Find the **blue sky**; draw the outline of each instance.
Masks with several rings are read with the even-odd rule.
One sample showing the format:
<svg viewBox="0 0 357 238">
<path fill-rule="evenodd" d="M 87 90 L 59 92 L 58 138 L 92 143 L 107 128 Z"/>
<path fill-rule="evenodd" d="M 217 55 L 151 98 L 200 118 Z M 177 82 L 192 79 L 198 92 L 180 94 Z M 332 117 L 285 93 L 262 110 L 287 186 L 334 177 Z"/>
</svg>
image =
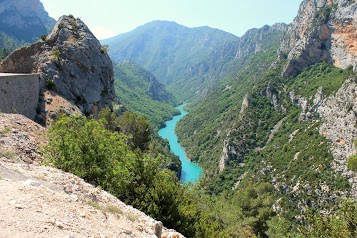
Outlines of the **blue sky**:
<svg viewBox="0 0 357 238">
<path fill-rule="evenodd" d="M 139 26 L 155 20 L 165 20 L 174 21 L 182 25 L 190 27 L 207 26 L 220 29 L 229 32 L 238 36 L 242 36 L 248 29 L 261 27 L 266 24 L 270 25 L 279 22 L 291 23 L 294 18 L 297 14 L 298 8 L 302 0 L 193 0 L 86 0 L 41 0 L 49 14 L 51 16 L 57 20 L 61 15 L 66 15 L 71 14 L 82 19 L 99 39 L 106 38 L 130 31 Z"/>
</svg>

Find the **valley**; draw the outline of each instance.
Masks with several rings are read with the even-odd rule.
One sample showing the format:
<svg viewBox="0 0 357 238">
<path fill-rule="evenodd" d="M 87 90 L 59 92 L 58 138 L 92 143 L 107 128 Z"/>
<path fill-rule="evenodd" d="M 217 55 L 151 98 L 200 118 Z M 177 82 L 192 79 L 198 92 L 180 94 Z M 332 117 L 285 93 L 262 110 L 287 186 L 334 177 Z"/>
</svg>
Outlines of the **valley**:
<svg viewBox="0 0 357 238">
<path fill-rule="evenodd" d="M 183 109 L 186 104 L 176 107 L 180 112 L 181 114 L 173 117 L 172 119 L 166 122 L 166 126 L 158 131 L 159 136 L 169 141 L 170 148 L 173 153 L 179 157 L 182 163 L 181 175 L 180 179 L 185 183 L 193 182 L 197 182 L 203 174 L 202 168 L 198 165 L 192 162 L 188 159 L 184 150 L 180 145 L 177 136 L 175 132 L 176 126 L 179 121 L 189 113 Z"/>
<path fill-rule="evenodd" d="M 38 223 L 38 227 L 26 226 L 16 237 L 44 232 L 39 227 L 48 223 L 56 234 L 88 236 L 91 222 L 97 227 L 101 220 L 110 231 L 100 228 L 94 237 L 111 237 L 119 233 L 126 237 L 147 237 L 170 238 L 184 237 L 205 238 L 277 237 L 282 238 L 326 237 L 351 238 L 357 235 L 357 3 L 350 0 L 302 0 L 296 16 L 290 24 L 278 23 L 248 30 L 240 37 L 228 32 L 207 26 L 189 27 L 167 20 L 151 21 L 128 32 L 99 41 L 82 19 L 71 14 L 61 16 L 56 24 L 48 14 L 39 0 L 34 0 L 27 10 L 23 9 L 24 0 L 3 0 L 0 4 L 0 73 L 29 74 L 33 81 L 2 81 L 0 88 L 1 98 L 7 99 L 0 103 L 0 189 L 6 189 L 6 211 L 11 212 L 11 221 L 35 204 L 33 190 L 41 191 L 43 202 L 55 199 L 45 189 L 57 189 L 56 193 L 61 199 L 56 200 L 55 208 L 70 201 L 73 214 L 62 211 L 54 221 Z M 0 213 L 0 226 L 9 234 L 16 230 L 10 223 L 3 223 L 6 213 Z M 17 201 L 29 194 L 32 204 L 23 205 Z M 69 218 L 72 214 L 81 231 L 70 225 Z M 38 209 L 42 218 L 48 219 L 47 215 Z M 26 110 L 15 110 L 22 105 Z M 118 224 L 117 230 L 110 222 Z M 12 184 L 17 188 L 12 192 Z"/>
</svg>

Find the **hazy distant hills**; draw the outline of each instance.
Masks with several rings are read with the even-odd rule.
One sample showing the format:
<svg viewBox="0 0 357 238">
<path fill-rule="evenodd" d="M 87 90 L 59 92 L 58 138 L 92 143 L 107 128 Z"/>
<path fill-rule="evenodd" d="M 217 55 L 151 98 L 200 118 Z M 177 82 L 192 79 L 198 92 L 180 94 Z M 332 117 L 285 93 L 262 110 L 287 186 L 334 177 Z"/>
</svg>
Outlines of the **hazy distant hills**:
<svg viewBox="0 0 357 238">
<path fill-rule="evenodd" d="M 236 72 L 235 67 L 237 61 L 259 52 L 268 50 L 272 41 L 277 42 L 288 27 L 284 24 L 277 24 L 273 26 L 265 26 L 259 29 L 251 29 L 244 36 L 239 37 L 221 30 L 208 27 L 203 27 L 189 28 L 178 24 L 174 22 L 162 21 L 154 21 L 139 27 L 130 32 L 102 41 L 102 44 L 109 44 L 109 54 L 114 62 L 120 62 L 124 60 L 130 60 L 138 64 L 155 75 L 158 80 L 162 83 L 181 101 L 189 101 L 197 96 L 204 96 L 212 87 L 216 87 L 215 83 L 228 75 Z"/>
<path fill-rule="evenodd" d="M 39 39 L 41 35 L 46 34 L 52 29 L 56 21 L 48 15 L 44 8 L 42 3 L 38 0 L 34 0 L 30 1 L 26 0 L 0 0 L 0 56 L 3 52 L 3 48 L 7 51 L 11 51 L 20 45 L 27 43 L 31 43 Z"/>
<path fill-rule="evenodd" d="M 113 61 L 119 62 L 123 60 L 130 59 L 154 74 L 160 82 L 176 93 L 181 99 L 185 99 L 189 98 L 202 88 L 202 84 L 206 84 L 209 80 L 212 69 L 216 67 L 220 59 L 222 54 L 229 58 L 235 58 L 238 37 L 226 32 L 208 27 L 189 28 L 178 24 L 174 22 L 162 21 L 154 21 L 141 26 L 130 32 L 102 41 L 102 44 L 109 44 L 109 53 Z M 177 82 L 185 82 L 180 84 Z"/>
</svg>

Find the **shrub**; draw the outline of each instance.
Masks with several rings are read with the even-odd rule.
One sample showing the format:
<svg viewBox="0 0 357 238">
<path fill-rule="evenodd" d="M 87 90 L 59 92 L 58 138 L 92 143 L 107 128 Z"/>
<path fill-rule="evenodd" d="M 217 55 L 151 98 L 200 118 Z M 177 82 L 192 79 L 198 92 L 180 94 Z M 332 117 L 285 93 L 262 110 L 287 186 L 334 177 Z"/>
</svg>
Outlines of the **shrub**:
<svg viewBox="0 0 357 238">
<path fill-rule="evenodd" d="M 42 41 L 45 41 L 47 37 L 47 35 L 46 34 L 42 34 L 44 35 L 40 35 L 42 36 L 40 37 Z"/>
<path fill-rule="evenodd" d="M 52 90 L 54 88 L 55 84 L 53 79 L 49 77 L 47 77 L 45 82 L 46 86 L 47 89 Z"/>
<path fill-rule="evenodd" d="M 101 45 L 100 50 L 101 53 L 104 54 L 108 52 L 109 48 L 109 46 L 107 45 Z"/>
<path fill-rule="evenodd" d="M 53 49 L 52 54 L 54 60 L 58 60 L 60 57 L 60 51 L 58 50 L 54 50 Z"/>
<path fill-rule="evenodd" d="M 357 172 L 357 154 L 350 156 L 347 160 L 347 165 L 348 169 L 353 171 L 356 172 Z M 355 146 L 357 147 L 357 139 L 355 142 Z"/>
<path fill-rule="evenodd" d="M 6 126 L 5 126 L 3 130 L 0 131 L 0 137 L 3 136 L 7 135 L 11 130 L 11 128 Z"/>
<path fill-rule="evenodd" d="M 352 200 L 343 200 L 339 207 L 339 210 L 330 214 L 324 216 L 319 214 L 307 214 L 307 223 L 305 226 L 301 226 L 297 229 L 301 232 L 300 237 L 328 237 L 335 238 L 345 237 L 347 238 L 352 237 L 356 237 L 357 221 L 356 217 L 357 207 L 357 203 Z"/>
<path fill-rule="evenodd" d="M 357 172 L 357 155 L 352 155 L 354 156 L 349 157 L 347 161 L 347 166 L 349 170 L 353 170 L 351 171 Z"/>
<path fill-rule="evenodd" d="M 170 170 L 163 169 L 163 160 L 162 155 L 154 156 L 151 152 L 145 153 L 136 148 L 132 151 L 128 145 L 128 138 L 123 134 L 117 131 L 110 131 L 105 128 L 109 125 L 104 119 L 112 115 L 108 114 L 98 121 L 93 119 L 89 120 L 79 115 L 72 117 L 61 115 L 57 121 L 52 124 L 49 130 L 49 142 L 44 151 L 49 161 L 62 170 L 74 173 L 95 186 L 99 186 L 125 202 L 135 207 L 156 219 L 163 221 L 166 226 L 174 228 L 182 232 L 188 237 L 227 237 L 218 231 L 222 229 L 214 215 L 207 211 L 206 202 L 192 191 L 181 186 L 175 175 Z M 124 127 L 127 132 L 137 134 L 137 127 L 133 125 L 132 119 L 140 119 L 128 114 L 119 123 L 120 128 Z M 106 211 L 120 215 L 121 211 L 114 207 L 108 207 Z M 136 220 L 135 216 L 127 219 Z M 200 206 L 205 208 L 199 211 Z"/>
</svg>

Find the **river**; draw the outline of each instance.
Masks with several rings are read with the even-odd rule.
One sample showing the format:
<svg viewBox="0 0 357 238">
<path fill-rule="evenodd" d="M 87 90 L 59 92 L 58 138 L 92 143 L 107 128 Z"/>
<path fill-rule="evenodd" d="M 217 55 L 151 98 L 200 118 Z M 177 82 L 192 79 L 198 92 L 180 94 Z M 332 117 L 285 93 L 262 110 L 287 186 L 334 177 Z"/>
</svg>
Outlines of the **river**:
<svg viewBox="0 0 357 238">
<path fill-rule="evenodd" d="M 178 121 L 189 113 L 183 109 L 184 104 L 180 106 L 176 107 L 182 114 L 175 116 L 170 120 L 166 122 L 166 126 L 158 131 L 158 134 L 163 138 L 168 140 L 170 145 L 171 151 L 181 159 L 182 165 L 181 177 L 180 178 L 184 183 L 195 182 L 198 180 L 201 175 L 203 175 L 203 171 L 201 167 L 195 163 L 192 162 L 188 159 L 184 150 L 179 144 L 177 135 L 175 133 L 175 128 Z"/>
</svg>

